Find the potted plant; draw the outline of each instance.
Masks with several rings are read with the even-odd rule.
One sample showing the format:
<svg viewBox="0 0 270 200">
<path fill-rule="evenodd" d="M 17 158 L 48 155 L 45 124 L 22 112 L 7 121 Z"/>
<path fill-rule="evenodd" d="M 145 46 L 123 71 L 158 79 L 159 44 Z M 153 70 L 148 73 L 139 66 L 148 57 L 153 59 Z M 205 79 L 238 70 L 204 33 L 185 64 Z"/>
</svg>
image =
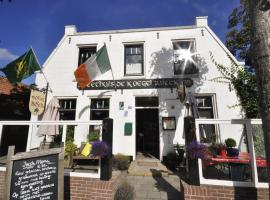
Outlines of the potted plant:
<svg viewBox="0 0 270 200">
<path fill-rule="evenodd" d="M 209 146 L 209 150 L 215 158 L 217 156 L 219 155 L 220 156 L 224 156 L 222 157 L 226 156 L 226 145 L 224 143 L 220 142 L 221 143 L 213 143 Z"/>
<path fill-rule="evenodd" d="M 239 151 L 236 147 L 235 149 L 236 145 L 236 141 L 232 138 L 229 138 L 225 140 L 225 142 L 227 149 L 227 156 L 233 157 L 237 157 L 239 155 Z"/>
</svg>

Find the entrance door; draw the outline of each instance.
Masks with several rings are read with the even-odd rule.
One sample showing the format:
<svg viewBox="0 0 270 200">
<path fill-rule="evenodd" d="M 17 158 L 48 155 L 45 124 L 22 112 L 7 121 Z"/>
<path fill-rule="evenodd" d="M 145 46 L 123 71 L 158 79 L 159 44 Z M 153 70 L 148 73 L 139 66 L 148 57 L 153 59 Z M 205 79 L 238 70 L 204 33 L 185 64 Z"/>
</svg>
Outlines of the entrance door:
<svg viewBox="0 0 270 200">
<path fill-rule="evenodd" d="M 158 98 L 156 97 L 140 97 L 136 98 L 136 153 L 142 153 L 146 155 L 151 155 L 159 159 L 159 109 L 157 108 L 158 104 Z M 147 101 L 148 100 L 147 106 L 144 107 L 143 105 L 138 106 L 138 102 L 142 99 L 140 98 L 144 98 L 143 101 Z M 154 100 L 153 102 L 153 98 L 155 98 Z M 157 106 L 156 104 L 155 102 L 157 102 Z"/>
</svg>

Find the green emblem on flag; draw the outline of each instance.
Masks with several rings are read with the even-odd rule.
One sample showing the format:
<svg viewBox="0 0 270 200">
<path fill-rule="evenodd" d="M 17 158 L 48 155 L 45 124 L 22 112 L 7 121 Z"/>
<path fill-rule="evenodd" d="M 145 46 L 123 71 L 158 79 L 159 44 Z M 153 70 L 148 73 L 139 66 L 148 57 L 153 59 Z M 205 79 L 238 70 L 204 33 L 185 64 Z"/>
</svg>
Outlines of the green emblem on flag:
<svg viewBox="0 0 270 200">
<path fill-rule="evenodd" d="M 7 78 L 10 82 L 15 83 L 19 82 L 24 79 L 29 77 L 30 76 L 36 71 L 40 70 L 40 65 L 39 65 L 37 60 L 32 49 L 29 50 L 29 51 L 25 53 L 21 56 L 4 67 L 5 68 L 0 69 L 0 70 L 4 72 Z"/>
</svg>

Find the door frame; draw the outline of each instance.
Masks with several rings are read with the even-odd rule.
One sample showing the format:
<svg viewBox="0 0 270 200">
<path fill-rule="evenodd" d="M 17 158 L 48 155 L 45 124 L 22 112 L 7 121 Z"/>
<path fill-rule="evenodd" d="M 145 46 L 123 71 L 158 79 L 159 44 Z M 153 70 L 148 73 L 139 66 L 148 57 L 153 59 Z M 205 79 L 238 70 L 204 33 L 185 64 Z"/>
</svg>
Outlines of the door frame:
<svg viewBox="0 0 270 200">
<path fill-rule="evenodd" d="M 145 107 L 136 107 L 136 98 L 139 97 L 143 97 L 147 98 L 152 97 L 157 97 L 158 99 L 158 103 L 160 99 L 159 96 L 145 96 L 137 95 L 139 96 L 135 96 L 134 101 L 134 106 L 135 110 L 134 114 L 135 118 L 134 117 L 135 123 L 134 122 L 135 126 L 135 139 L 134 137 L 135 142 L 134 153 L 135 151 L 134 157 L 135 159 L 133 160 L 136 160 L 137 152 L 136 145 L 137 147 L 137 134 L 136 125 L 137 127 L 136 121 L 137 123 L 136 118 L 136 110 L 143 109 L 157 109 L 158 111 L 158 129 L 159 127 L 158 134 L 158 138 L 159 142 L 158 140 L 159 156 L 159 160 L 161 160 L 161 147 L 160 140 L 161 142 L 160 133 L 161 128 L 160 125 L 160 104 L 159 102 L 158 106 L 152 106 L 154 107 L 149 106 Z"/>
</svg>

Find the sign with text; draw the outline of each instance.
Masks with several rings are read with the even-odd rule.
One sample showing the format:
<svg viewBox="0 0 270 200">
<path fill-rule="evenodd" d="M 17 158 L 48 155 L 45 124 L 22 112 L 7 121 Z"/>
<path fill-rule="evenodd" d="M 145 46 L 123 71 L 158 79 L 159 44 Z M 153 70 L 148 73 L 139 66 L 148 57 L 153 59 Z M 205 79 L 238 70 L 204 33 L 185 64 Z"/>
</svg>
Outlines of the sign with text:
<svg viewBox="0 0 270 200">
<path fill-rule="evenodd" d="M 183 82 L 186 87 L 191 87 L 193 83 L 193 79 L 181 79 L 169 78 L 166 78 L 162 79 L 142 79 L 122 80 L 98 80 L 91 82 L 91 84 L 84 90 L 95 90 L 116 89 L 144 89 L 163 88 L 176 88 L 179 83 Z"/>
<path fill-rule="evenodd" d="M 33 155 L 31 156 L 31 152 L 27 153 L 19 154 L 12 156 L 9 155 L 10 160 L 8 168 L 7 199 L 14 200 L 54 200 L 59 199 L 59 195 L 62 196 L 63 189 L 60 189 L 63 181 L 59 179 L 62 175 L 58 173 L 64 170 L 59 168 L 62 164 L 59 165 L 60 161 L 59 153 L 62 154 L 60 147 L 59 149 L 49 150 L 37 152 L 32 153 Z"/>
<path fill-rule="evenodd" d="M 29 103 L 29 109 L 31 113 L 35 115 L 39 115 L 43 113 L 44 112 L 45 104 L 46 94 L 43 92 L 36 90 L 32 89 L 31 92 Z"/>
</svg>

